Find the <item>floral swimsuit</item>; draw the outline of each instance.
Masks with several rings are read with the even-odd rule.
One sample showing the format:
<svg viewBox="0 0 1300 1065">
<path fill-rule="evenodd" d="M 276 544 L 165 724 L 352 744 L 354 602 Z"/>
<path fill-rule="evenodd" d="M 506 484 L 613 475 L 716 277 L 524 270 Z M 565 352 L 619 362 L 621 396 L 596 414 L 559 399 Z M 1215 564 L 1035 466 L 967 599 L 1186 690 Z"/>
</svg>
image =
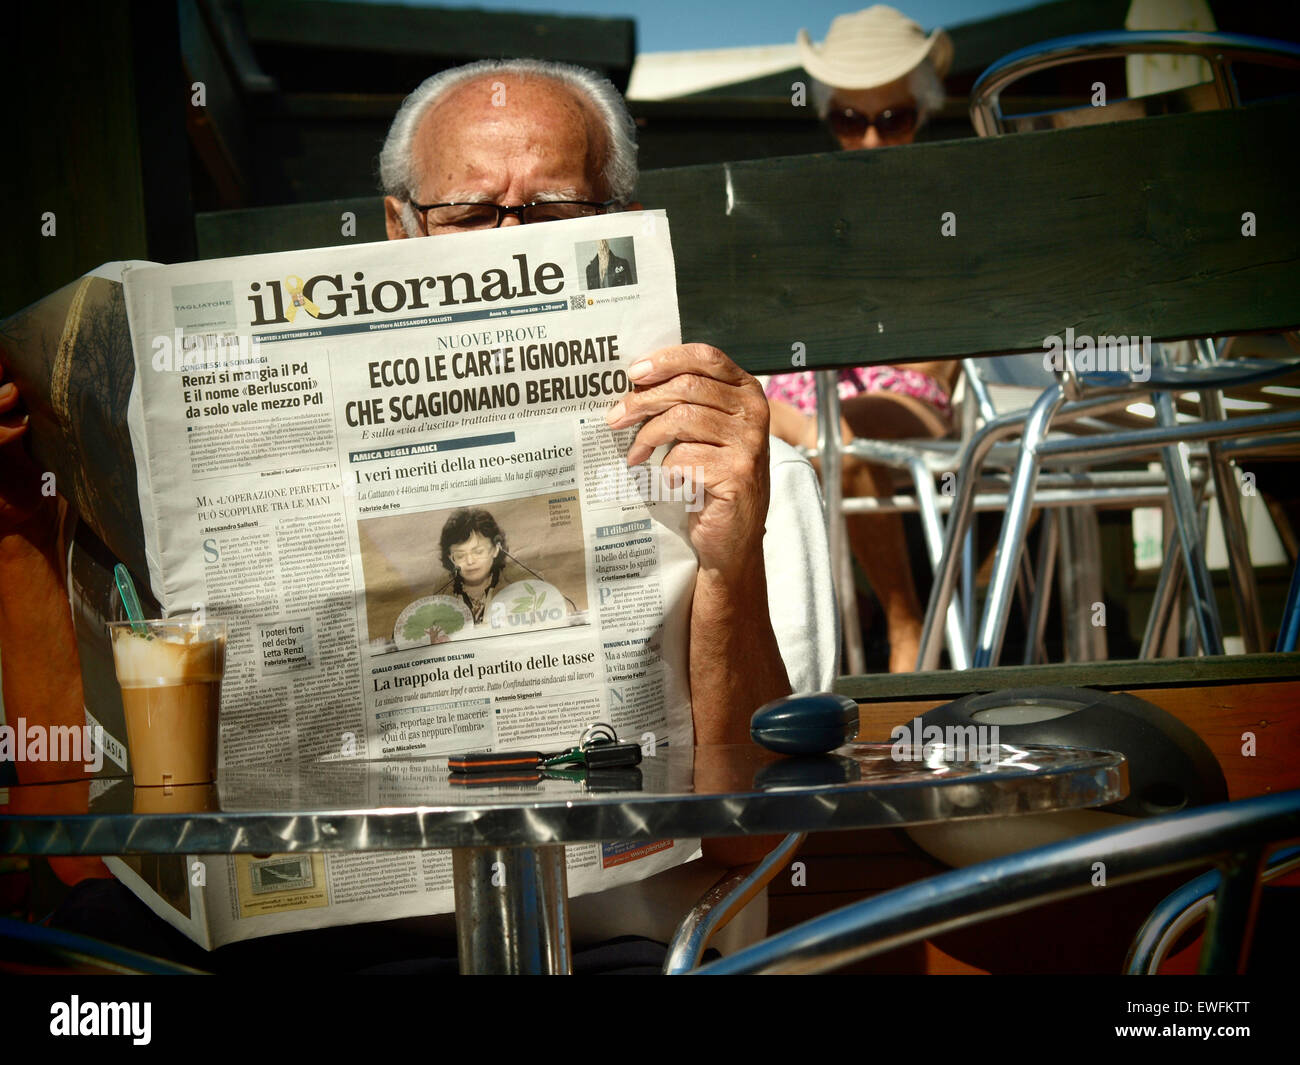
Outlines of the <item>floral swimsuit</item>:
<svg viewBox="0 0 1300 1065">
<path fill-rule="evenodd" d="M 928 403 L 947 419 L 951 416 L 951 402 L 948 394 L 941 384 L 927 374 L 906 368 L 882 365 L 840 370 L 838 374 L 839 399 L 844 400 L 860 394 L 887 391 L 908 395 Z M 768 398 L 786 402 L 803 413 L 816 416 L 815 378 L 813 372 L 804 372 L 776 375 L 770 378 L 765 389 Z"/>
</svg>

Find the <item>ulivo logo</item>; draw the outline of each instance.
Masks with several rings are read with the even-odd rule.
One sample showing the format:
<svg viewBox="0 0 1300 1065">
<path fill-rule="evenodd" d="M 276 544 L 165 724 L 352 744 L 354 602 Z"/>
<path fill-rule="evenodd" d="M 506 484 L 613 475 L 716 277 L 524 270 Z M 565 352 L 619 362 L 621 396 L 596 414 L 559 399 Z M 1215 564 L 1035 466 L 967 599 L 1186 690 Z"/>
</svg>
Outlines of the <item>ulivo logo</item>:
<svg viewBox="0 0 1300 1065">
<path fill-rule="evenodd" d="M 496 596 L 489 610 L 489 621 L 493 629 L 527 628 L 542 627 L 564 623 L 567 615 L 566 603 L 558 590 L 548 583 L 540 581 L 520 581 L 506 587 Z"/>
</svg>

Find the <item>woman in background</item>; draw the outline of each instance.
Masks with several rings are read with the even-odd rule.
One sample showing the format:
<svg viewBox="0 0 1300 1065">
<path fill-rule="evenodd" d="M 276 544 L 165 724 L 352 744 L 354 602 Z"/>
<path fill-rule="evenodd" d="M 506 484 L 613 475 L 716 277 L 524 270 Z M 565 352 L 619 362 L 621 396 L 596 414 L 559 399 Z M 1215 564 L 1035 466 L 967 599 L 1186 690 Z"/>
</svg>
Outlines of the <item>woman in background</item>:
<svg viewBox="0 0 1300 1065">
<path fill-rule="evenodd" d="M 797 41 L 803 64 L 812 78 L 812 98 L 844 151 L 910 144 L 928 115 L 943 106 L 943 78 L 952 62 L 952 42 L 941 28 L 927 37 L 917 24 L 885 4 L 835 18 L 825 41 L 815 46 L 802 28 Z M 838 372 L 844 441 L 859 435 L 876 439 L 936 438 L 948 435 L 951 428 L 951 394 L 960 365 L 956 360 L 846 369 Z M 891 673 L 915 669 L 923 618 L 911 572 L 901 518 L 896 514 L 848 516 L 849 544 L 884 610 L 889 633 Z M 811 371 L 773 376 L 767 383 L 772 434 L 796 446 L 815 447 L 817 434 L 814 379 Z M 892 495 L 890 472 L 845 455 L 842 485 L 845 497 Z"/>
</svg>

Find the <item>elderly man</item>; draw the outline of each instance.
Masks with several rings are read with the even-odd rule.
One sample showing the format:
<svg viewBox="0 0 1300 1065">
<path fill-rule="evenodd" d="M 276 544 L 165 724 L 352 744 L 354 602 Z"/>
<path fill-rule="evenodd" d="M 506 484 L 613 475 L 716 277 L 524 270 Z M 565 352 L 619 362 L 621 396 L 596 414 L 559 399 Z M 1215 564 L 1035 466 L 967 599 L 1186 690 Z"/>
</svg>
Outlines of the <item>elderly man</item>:
<svg viewBox="0 0 1300 1065">
<path fill-rule="evenodd" d="M 718 350 L 700 343 L 645 353 L 627 371 L 637 388 L 610 411 L 607 420 L 616 429 L 641 423 L 627 462 L 642 463 L 658 445 L 673 444 L 663 465 L 691 469 L 706 491 L 703 510 L 691 516 L 690 535 L 700 563 L 691 616 L 690 673 L 696 744 L 748 743 L 748 717 L 761 703 L 791 691 L 826 688 L 833 676 L 838 644 L 815 475 L 790 447 L 768 437 L 768 406 L 759 383 Z M 635 128 L 621 97 L 608 81 L 582 69 L 527 60 L 473 63 L 429 78 L 406 99 L 394 120 L 380 158 L 388 236 L 395 240 L 641 208 L 632 200 L 636 184 Z M 704 867 L 673 870 L 645 882 L 576 900 L 573 915 L 576 934 L 596 938 L 634 931 L 662 939 L 724 865 L 759 857 L 752 841 L 713 841 Z M 766 907 L 755 907 L 748 930 L 737 922 L 735 939 L 761 936 Z"/>
<path fill-rule="evenodd" d="M 705 505 L 691 520 L 690 535 L 700 563 L 692 610 L 690 672 L 697 744 L 746 743 L 752 709 L 781 694 L 826 686 L 834 672 L 835 640 L 822 557 L 807 558 L 808 544 L 820 545 L 815 489 L 810 468 L 778 442 L 776 460 L 769 461 L 768 407 L 759 384 L 715 347 L 689 344 L 645 354 L 628 368 L 637 389 L 613 408 L 607 419 L 615 429 L 642 423 L 627 461 L 641 463 L 661 444 L 674 443 L 664 465 L 702 471 Z M 591 72 L 555 64 L 521 60 L 470 64 L 429 78 L 406 99 L 395 118 L 380 157 L 388 234 L 391 239 L 428 236 L 631 209 L 636 179 L 634 124 L 614 86 Z M 780 640 L 771 620 L 768 578 L 776 566 L 781 575 Z M 775 505 L 769 514 L 770 483 L 776 485 Z"/>
<path fill-rule="evenodd" d="M 701 745 L 748 742 L 748 717 L 759 704 L 792 691 L 826 687 L 834 673 L 837 641 L 816 475 L 795 452 L 768 437 L 768 406 L 759 383 L 715 347 L 691 343 L 640 354 L 627 371 L 636 386 L 606 416 L 612 427 L 640 425 L 627 461 L 641 463 L 661 444 L 672 444 L 664 466 L 690 469 L 707 494 L 702 509 L 691 515 L 689 534 L 700 563 L 690 622 L 690 673 L 696 742 Z M 380 159 L 388 236 L 401 239 L 569 218 L 640 206 L 631 202 L 636 179 L 634 126 L 614 86 L 588 71 L 531 61 L 473 63 L 429 78 L 404 102 L 393 123 Z M 0 476 L 0 645 L 5 654 L 5 701 L 10 715 L 78 721 L 82 707 L 75 646 L 60 574 L 54 510 L 36 491 L 36 476 L 19 451 L 26 426 L 15 390 L 0 387 L 0 446 L 12 460 Z M 715 866 L 671 871 L 649 881 L 578 900 L 574 928 L 591 939 L 636 932 L 662 938 L 716 874 L 716 866 L 754 858 L 753 840 L 712 851 Z M 771 620 L 771 577 L 780 573 L 778 622 Z M 42 609 L 40 649 L 31 640 L 32 607 Z"/>
</svg>

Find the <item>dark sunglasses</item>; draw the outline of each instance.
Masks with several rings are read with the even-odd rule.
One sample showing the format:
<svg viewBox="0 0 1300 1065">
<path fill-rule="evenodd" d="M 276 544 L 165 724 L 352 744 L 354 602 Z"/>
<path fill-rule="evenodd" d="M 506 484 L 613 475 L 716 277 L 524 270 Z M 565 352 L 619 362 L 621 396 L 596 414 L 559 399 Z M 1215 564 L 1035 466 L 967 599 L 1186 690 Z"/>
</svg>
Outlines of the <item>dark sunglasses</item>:
<svg viewBox="0 0 1300 1065">
<path fill-rule="evenodd" d="M 874 126 L 882 139 L 887 140 L 905 136 L 916 128 L 918 117 L 918 110 L 913 105 L 883 110 L 873 117 L 850 108 L 841 108 L 831 111 L 828 116 L 829 124 L 837 136 L 844 139 L 860 139 L 865 137 L 868 128 Z"/>
</svg>

